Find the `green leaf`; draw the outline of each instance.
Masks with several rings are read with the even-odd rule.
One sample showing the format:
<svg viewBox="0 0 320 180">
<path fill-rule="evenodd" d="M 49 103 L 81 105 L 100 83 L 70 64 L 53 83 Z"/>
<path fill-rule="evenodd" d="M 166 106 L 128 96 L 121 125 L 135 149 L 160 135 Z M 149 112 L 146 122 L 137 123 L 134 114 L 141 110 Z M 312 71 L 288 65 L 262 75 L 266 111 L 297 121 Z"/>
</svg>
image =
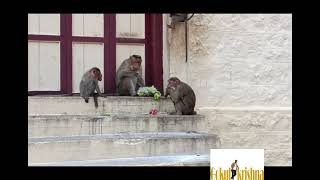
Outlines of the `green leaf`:
<svg viewBox="0 0 320 180">
<path fill-rule="evenodd" d="M 139 88 L 138 93 L 139 97 L 140 96 L 148 97 L 153 96 L 153 99 L 156 100 L 160 100 L 161 94 L 153 85 L 150 87 L 143 87 Z"/>
</svg>

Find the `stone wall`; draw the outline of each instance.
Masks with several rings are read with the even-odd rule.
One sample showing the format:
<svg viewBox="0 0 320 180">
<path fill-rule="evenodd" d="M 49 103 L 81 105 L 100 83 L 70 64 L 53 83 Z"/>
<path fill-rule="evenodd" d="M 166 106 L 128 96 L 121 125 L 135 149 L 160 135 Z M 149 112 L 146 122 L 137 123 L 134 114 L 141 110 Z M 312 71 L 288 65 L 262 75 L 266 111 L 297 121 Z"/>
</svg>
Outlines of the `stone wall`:
<svg viewBox="0 0 320 180">
<path fill-rule="evenodd" d="M 292 99 L 292 14 L 196 14 L 189 22 L 188 31 L 189 58 L 186 64 L 185 59 L 185 49 L 184 24 L 177 25 L 175 30 L 167 29 L 167 35 L 168 55 L 169 62 L 165 67 L 170 77 L 175 76 L 191 85 L 195 92 L 197 97 L 196 107 L 198 112 L 206 116 L 206 125 L 203 131 L 218 133 L 221 139 L 222 148 L 265 148 L 265 165 L 270 166 L 292 165 L 292 115 L 291 111 Z"/>
</svg>

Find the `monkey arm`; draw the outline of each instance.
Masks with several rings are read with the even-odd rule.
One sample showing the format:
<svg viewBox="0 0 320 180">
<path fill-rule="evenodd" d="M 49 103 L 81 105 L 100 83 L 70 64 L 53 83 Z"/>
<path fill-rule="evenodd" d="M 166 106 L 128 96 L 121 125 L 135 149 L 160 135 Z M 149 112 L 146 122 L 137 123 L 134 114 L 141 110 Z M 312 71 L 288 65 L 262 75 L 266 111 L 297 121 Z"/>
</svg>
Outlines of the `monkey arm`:
<svg viewBox="0 0 320 180">
<path fill-rule="evenodd" d="M 184 106 L 183 97 L 180 95 L 176 93 L 178 92 L 172 92 L 168 95 L 170 95 L 170 99 L 172 100 L 174 104 L 180 103 L 181 102 Z"/>
<path fill-rule="evenodd" d="M 127 77 L 137 76 L 138 73 L 134 71 L 123 71 L 120 76 L 120 79 Z"/>
<path fill-rule="evenodd" d="M 96 88 L 96 90 L 99 96 L 104 97 L 106 96 L 102 94 L 98 85 L 97 83 Z"/>
<path fill-rule="evenodd" d="M 169 96 L 169 93 L 167 89 L 164 96 L 167 97 Z"/>
<path fill-rule="evenodd" d="M 184 105 L 185 105 L 184 100 L 183 102 L 183 97 L 179 97 L 177 103 L 180 102 Z"/>
<path fill-rule="evenodd" d="M 140 74 L 137 74 L 137 82 L 140 87 L 143 87 L 144 86 L 144 82 L 143 79 Z"/>
</svg>

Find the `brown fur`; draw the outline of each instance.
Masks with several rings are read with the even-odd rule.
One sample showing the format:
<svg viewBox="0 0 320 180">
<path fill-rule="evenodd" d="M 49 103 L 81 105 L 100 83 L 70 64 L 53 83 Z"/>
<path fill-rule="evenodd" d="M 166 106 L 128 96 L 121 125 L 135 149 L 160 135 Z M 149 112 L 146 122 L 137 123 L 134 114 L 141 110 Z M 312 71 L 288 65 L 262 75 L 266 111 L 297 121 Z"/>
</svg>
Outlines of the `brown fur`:
<svg viewBox="0 0 320 180">
<path fill-rule="evenodd" d="M 121 96 L 133 96 L 137 95 L 137 91 L 139 88 L 144 86 L 144 81 L 142 77 L 142 73 L 141 64 L 142 60 L 140 56 L 136 55 L 132 55 L 129 59 L 124 60 L 120 66 L 119 67 L 116 74 L 116 79 L 117 93 Z"/>
<path fill-rule="evenodd" d="M 93 96 L 96 109 L 98 106 L 97 97 L 98 95 L 104 97 L 104 96 L 101 92 L 98 85 L 98 81 L 101 81 L 102 79 L 102 75 L 100 69 L 96 67 L 93 67 L 85 73 L 84 74 L 82 77 L 80 84 L 80 96 L 85 99 L 85 102 L 88 103 L 89 101 L 89 97 L 92 96 Z M 97 90 L 97 94 L 93 93 Z"/>
<path fill-rule="evenodd" d="M 195 105 L 196 101 L 196 97 L 194 92 L 191 87 L 187 84 L 181 81 L 177 78 L 173 77 L 168 80 L 168 87 L 167 85 L 165 96 L 170 96 L 170 98 L 174 104 L 176 112 L 172 112 L 169 114 L 186 115 L 193 115 L 197 113 L 194 110 Z"/>
</svg>

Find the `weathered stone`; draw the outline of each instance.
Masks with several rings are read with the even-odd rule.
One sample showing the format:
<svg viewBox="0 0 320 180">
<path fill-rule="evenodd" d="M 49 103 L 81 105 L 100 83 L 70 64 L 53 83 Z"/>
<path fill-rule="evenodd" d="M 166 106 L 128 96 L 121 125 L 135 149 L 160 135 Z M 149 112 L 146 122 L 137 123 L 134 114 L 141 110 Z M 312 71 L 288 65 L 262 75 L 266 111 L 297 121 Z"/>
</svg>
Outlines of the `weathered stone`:
<svg viewBox="0 0 320 180">
<path fill-rule="evenodd" d="M 30 163 L 27 165 L 32 166 L 166 166 L 164 167 L 173 166 L 210 166 L 209 157 L 209 155 L 201 155 L 197 154 L 199 155 L 187 155 L 165 156 L 160 156 L 140 157 L 128 158 L 106 159 L 93 160 L 75 161 L 52 162 L 50 163 Z"/>
<path fill-rule="evenodd" d="M 41 137 L 46 136 L 59 136 L 82 135 L 97 135 L 109 133 L 128 132 L 177 132 L 200 131 L 201 126 L 204 116 L 198 115 L 187 116 L 175 115 L 160 115 L 154 116 L 150 115 L 128 114 L 114 114 L 107 116 L 69 115 L 34 115 L 36 116 L 29 115 L 28 120 L 28 127 L 29 137 L 33 137 L 37 136 Z"/>
<path fill-rule="evenodd" d="M 193 18 L 190 21 L 190 23 L 195 30 L 200 29 L 199 31 L 212 30 L 219 31 L 254 32 L 258 33 L 259 32 L 264 32 L 262 33 L 269 32 L 267 33 L 274 32 L 285 32 L 292 31 L 292 14 L 195 14 Z"/>
<path fill-rule="evenodd" d="M 265 152 L 265 166 L 292 166 L 292 148 L 290 149 L 266 149 Z"/>
<path fill-rule="evenodd" d="M 260 59 L 272 62 L 285 62 L 292 63 L 292 46 L 290 47 L 285 48 L 271 49 L 266 49 L 262 54 L 262 58 Z"/>
<path fill-rule="evenodd" d="M 234 85 L 238 84 L 255 85 L 276 85 L 289 84 L 292 80 L 292 70 L 291 72 L 292 67 L 291 63 L 269 63 L 267 64 L 259 63 L 234 62 L 233 64 L 232 62 L 232 84 Z"/>
<path fill-rule="evenodd" d="M 287 62 L 291 64 L 292 44 L 292 37 L 291 28 L 292 14 L 224 14 L 195 14 L 189 24 L 189 59 L 188 63 L 184 62 L 184 52 L 181 47 L 184 45 L 183 27 L 179 25 L 177 30 L 169 31 L 173 36 L 175 45 L 170 45 L 170 73 L 174 76 L 182 76 L 182 78 L 191 84 L 195 79 L 203 77 L 202 79 L 212 79 L 216 83 L 224 82 L 228 83 L 229 76 L 228 73 L 229 69 L 222 68 L 220 63 L 232 65 L 232 74 L 237 75 L 237 71 L 244 73 L 240 78 L 230 76 L 234 85 L 242 81 L 248 81 L 245 74 L 253 72 L 252 76 L 257 76 L 251 80 L 257 84 L 282 84 L 291 81 L 290 77 L 291 67 L 289 64 L 284 65 L 280 64 L 268 64 L 272 63 Z M 241 62 L 249 64 L 255 63 L 257 67 L 251 71 L 245 67 L 237 69 L 234 65 L 234 62 Z M 282 72 L 280 82 L 271 82 Z M 192 64 L 192 68 L 186 68 L 187 64 Z M 192 73 L 191 78 L 187 78 L 191 71 Z M 220 66 L 222 70 L 217 70 Z M 213 74 L 208 75 L 209 71 Z"/>
<path fill-rule="evenodd" d="M 209 154 L 211 148 L 219 148 L 219 138 L 215 135 L 211 135 L 195 133 L 172 132 L 160 133 L 118 133 L 89 136 L 74 136 L 52 137 L 34 137 L 28 139 L 28 162 L 31 163 L 54 162 L 64 161 L 108 159 L 132 157 L 137 157 L 169 155 L 207 154 Z M 48 156 L 48 151 L 51 154 Z"/>
<path fill-rule="evenodd" d="M 210 66 L 209 65 L 199 66 L 199 67 L 198 71 L 194 72 L 192 77 L 192 81 L 197 80 L 205 80 L 210 82 L 221 83 L 223 82 L 224 83 L 230 82 L 231 85 L 231 79 L 232 67 L 231 63 L 217 63 Z"/>
<path fill-rule="evenodd" d="M 291 151 L 292 147 L 292 109 L 284 107 L 266 107 L 262 106 L 260 107 L 201 107 L 197 109 L 199 113 L 205 116 L 205 122 L 203 124 L 204 132 L 211 133 L 216 133 L 221 139 L 221 148 L 238 148 L 242 149 L 249 148 L 260 148 L 265 149 L 265 161 L 267 166 L 276 166 L 291 165 L 292 159 Z M 281 156 L 282 152 L 284 156 Z"/>
<path fill-rule="evenodd" d="M 170 76 L 177 76 L 191 85 L 198 95 L 197 107 L 206 106 L 285 106 L 291 106 L 291 95 L 292 67 L 291 63 L 292 57 L 292 34 L 291 30 L 292 14 L 216 14 L 195 14 L 189 24 L 189 58 L 188 63 L 184 63 L 184 52 L 181 47 L 184 45 L 183 27 L 179 25 L 177 30 L 169 31 L 175 39 L 174 44 L 169 45 L 170 53 Z"/>
<path fill-rule="evenodd" d="M 214 84 L 207 81 L 206 84 L 207 88 L 199 88 L 196 86 L 192 87 L 197 95 L 197 107 L 201 107 L 210 106 L 214 107 L 219 106 L 233 106 L 237 107 L 254 106 L 262 106 L 273 107 L 271 106 L 280 107 L 290 107 L 292 103 L 292 84 L 274 85 L 249 85 L 244 83 L 232 85 Z"/>
<path fill-rule="evenodd" d="M 248 109 L 242 108 L 238 109 L 228 109 L 226 108 L 206 110 L 202 108 L 199 109 L 199 113 L 205 115 L 208 126 L 209 131 L 214 132 L 254 132 L 275 131 L 276 134 L 279 131 L 292 131 L 292 113 L 291 109 L 286 109 L 280 110 L 280 108 L 268 109 L 269 108 L 258 109 L 252 108 L 251 111 L 249 106 Z"/>
<path fill-rule="evenodd" d="M 99 108 L 95 109 L 92 97 L 87 104 L 81 97 L 73 96 L 75 97 L 43 96 L 28 96 L 28 114 L 60 114 L 83 115 L 100 115 L 104 113 L 119 113 L 148 114 L 151 108 L 157 108 L 161 112 L 170 112 L 174 110 L 174 106 L 170 99 L 163 98 L 159 101 L 155 101 L 152 97 L 133 97 L 109 96 L 105 98 L 98 98 Z"/>
<path fill-rule="evenodd" d="M 292 132 L 290 131 L 273 131 L 269 132 L 265 131 L 267 132 L 227 132 L 219 133 L 219 135 L 221 142 L 221 148 L 237 148 L 248 149 L 252 148 L 261 149 L 269 149 L 273 150 L 278 149 L 291 149 L 292 147 Z"/>
</svg>

